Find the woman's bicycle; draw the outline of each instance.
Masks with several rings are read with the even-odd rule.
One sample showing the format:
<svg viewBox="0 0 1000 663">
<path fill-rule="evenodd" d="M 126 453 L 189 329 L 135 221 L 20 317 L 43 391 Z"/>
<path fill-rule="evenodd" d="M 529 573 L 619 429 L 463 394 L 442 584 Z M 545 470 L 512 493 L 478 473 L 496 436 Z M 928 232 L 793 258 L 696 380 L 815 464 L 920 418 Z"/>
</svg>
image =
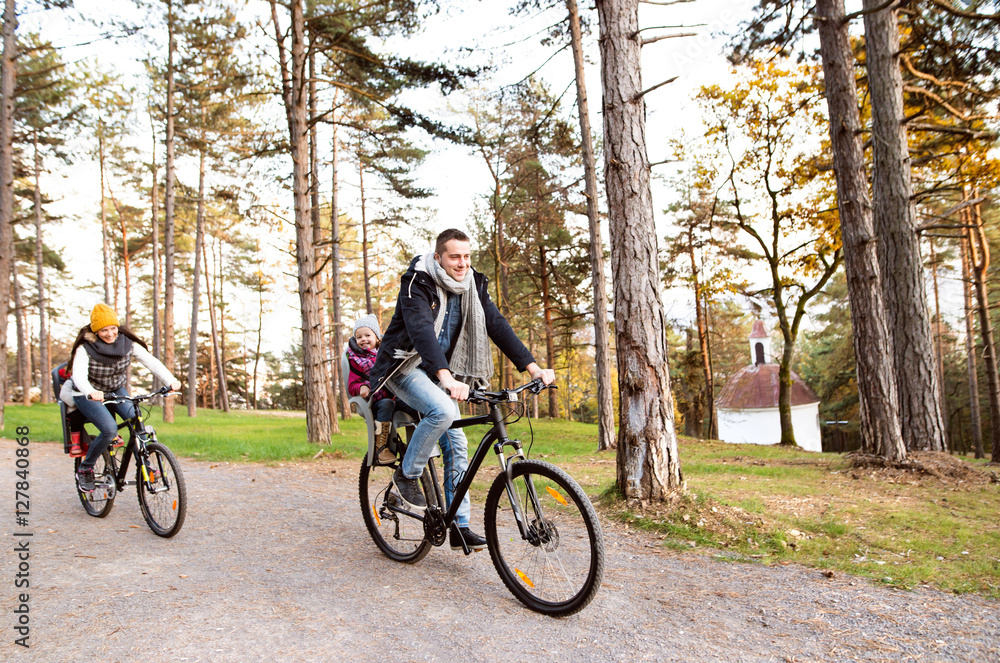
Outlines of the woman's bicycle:
<svg viewBox="0 0 1000 663">
<path fill-rule="evenodd" d="M 128 444 L 121 443 L 120 438 L 111 444 L 96 462 L 94 467 L 95 487 L 93 491 L 82 490 L 74 480 L 81 503 L 88 514 L 102 519 L 111 512 L 116 497 L 126 486 L 135 485 L 139 507 L 146 522 L 155 535 L 167 538 L 174 536 L 180 531 L 186 517 L 186 484 L 178 460 L 168 448 L 157 440 L 155 431 L 144 423 L 149 413 L 148 405 L 143 412 L 142 403 L 169 392 L 169 387 L 165 387 L 146 395 L 107 398 L 103 402 L 107 405 L 131 402 L 135 407 L 137 418 L 125 420 L 118 425 L 119 429 L 127 428 L 129 432 Z M 135 480 L 127 480 L 130 462 L 134 457 L 135 463 Z M 82 458 L 75 458 L 74 472 L 78 469 Z"/>
<path fill-rule="evenodd" d="M 359 488 L 362 514 L 369 533 L 380 550 L 394 561 L 413 563 L 423 558 L 432 546 L 442 546 L 450 529 L 456 527 L 455 514 L 490 449 L 496 454 L 501 470 L 488 492 L 485 504 L 485 536 L 494 567 L 509 590 L 530 609 L 555 617 L 577 613 L 592 601 L 601 585 L 604 563 L 603 535 L 596 513 L 586 494 L 565 471 L 547 462 L 527 459 L 520 440 L 508 438 L 507 426 L 525 414 L 517 395 L 528 389 L 534 396 L 547 387 L 537 379 L 518 388 L 496 392 L 473 390 L 468 399 L 470 403 L 486 403 L 489 413 L 458 419 L 452 428 L 491 423 L 469 463 L 469 469 L 459 482 L 449 509 L 444 509 L 445 499 L 432 457 L 420 479 L 428 506 L 423 514 L 408 510 L 391 483 L 397 463 L 379 464 L 372 444 L 360 469 Z M 415 422 L 401 418 L 393 420 L 396 426 L 412 426 Z M 472 551 L 463 543 L 466 555 Z"/>
</svg>

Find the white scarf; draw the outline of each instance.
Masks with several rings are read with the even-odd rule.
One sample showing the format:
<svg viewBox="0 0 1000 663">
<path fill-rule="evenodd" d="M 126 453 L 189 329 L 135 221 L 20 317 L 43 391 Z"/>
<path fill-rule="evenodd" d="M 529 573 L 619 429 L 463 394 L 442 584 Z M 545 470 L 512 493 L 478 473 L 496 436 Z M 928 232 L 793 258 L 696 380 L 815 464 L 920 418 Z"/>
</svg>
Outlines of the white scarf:
<svg viewBox="0 0 1000 663">
<path fill-rule="evenodd" d="M 487 387 L 494 372 L 494 367 L 483 307 L 476 291 L 473 269 L 469 269 L 461 283 L 448 276 L 431 252 L 420 257 L 415 266 L 416 271 L 427 273 L 435 284 L 439 301 L 438 311 L 434 324 L 435 337 L 439 336 L 443 327 L 447 306 L 447 292 L 462 296 L 462 321 L 459 334 L 452 346 L 452 354 L 449 368 L 456 378 L 473 386 Z M 405 360 L 394 372 L 401 376 L 409 374 L 417 365 L 420 359 L 416 350 L 404 351 L 396 349 L 394 357 Z"/>
</svg>

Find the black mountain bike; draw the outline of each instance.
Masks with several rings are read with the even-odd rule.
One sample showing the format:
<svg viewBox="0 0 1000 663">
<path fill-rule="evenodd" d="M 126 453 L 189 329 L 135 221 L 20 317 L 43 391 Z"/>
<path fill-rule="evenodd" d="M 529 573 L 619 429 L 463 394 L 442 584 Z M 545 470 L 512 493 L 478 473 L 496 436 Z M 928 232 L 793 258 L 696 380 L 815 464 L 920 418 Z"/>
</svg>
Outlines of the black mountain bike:
<svg viewBox="0 0 1000 663">
<path fill-rule="evenodd" d="M 135 485 L 139 507 L 146 522 L 154 534 L 166 538 L 172 537 L 180 531 L 186 517 L 186 485 L 178 460 L 168 448 L 157 440 L 155 431 L 143 423 L 148 416 L 148 405 L 144 413 L 141 403 L 169 392 L 169 387 L 164 387 L 147 395 L 106 398 L 103 403 L 107 405 L 128 402 L 134 403 L 138 418 L 125 420 L 118 425 L 119 429 L 127 428 L 129 432 L 128 444 L 113 442 L 96 462 L 94 467 L 95 491 L 84 491 L 74 480 L 81 503 L 89 515 L 102 518 L 110 513 L 117 495 L 126 486 Z M 135 479 L 127 480 L 130 461 L 135 458 Z M 74 471 L 78 469 L 82 458 L 75 458 Z"/>
<path fill-rule="evenodd" d="M 508 589 L 530 609 L 555 617 L 577 613 L 593 600 L 601 584 L 604 562 L 603 536 L 596 513 L 586 494 L 568 474 L 550 463 L 526 459 L 520 440 L 509 439 L 506 426 L 524 416 L 524 404 L 519 403 L 518 394 L 528 389 L 535 396 L 547 386 L 537 379 L 518 388 L 496 392 L 472 390 L 468 402 L 488 404 L 488 413 L 456 420 L 452 428 L 492 423 L 470 460 L 468 471 L 459 481 L 450 508 L 444 510 L 445 499 L 432 457 L 420 479 L 428 506 L 424 514 L 408 511 L 392 484 L 392 476 L 399 463 L 379 464 L 371 448 L 360 470 L 359 486 L 361 509 L 367 529 L 380 550 L 394 561 L 413 563 L 423 558 L 432 546 L 443 545 L 450 528 L 456 527 L 455 514 L 490 449 L 496 454 L 501 470 L 490 488 L 485 503 L 485 535 L 493 564 Z M 463 542 L 464 553 L 471 552 Z"/>
</svg>

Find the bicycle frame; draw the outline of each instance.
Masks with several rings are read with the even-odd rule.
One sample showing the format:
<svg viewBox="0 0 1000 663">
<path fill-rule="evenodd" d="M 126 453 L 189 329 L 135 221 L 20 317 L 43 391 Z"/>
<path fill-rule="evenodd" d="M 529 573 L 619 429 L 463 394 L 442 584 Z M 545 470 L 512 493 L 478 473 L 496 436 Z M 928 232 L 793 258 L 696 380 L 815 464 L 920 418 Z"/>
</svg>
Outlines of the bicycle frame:
<svg viewBox="0 0 1000 663">
<path fill-rule="evenodd" d="M 514 509 L 514 515 L 522 536 L 528 538 L 529 534 L 520 506 L 512 488 L 510 476 L 510 461 L 515 458 L 524 459 L 520 440 L 512 440 L 508 437 L 505 418 L 500 406 L 503 402 L 518 402 L 518 393 L 528 388 L 531 382 L 516 390 L 505 390 L 498 393 L 507 397 L 507 400 L 485 399 L 490 409 L 487 414 L 470 416 L 456 420 L 450 428 L 463 428 L 476 425 L 493 424 L 483 437 L 469 462 L 468 469 L 457 485 L 449 508 L 440 516 L 430 516 L 430 511 L 423 515 L 416 514 L 408 510 L 391 507 L 396 512 L 425 522 L 432 517 L 440 517 L 446 529 L 454 524 L 457 512 L 474 479 L 491 448 L 496 455 L 507 482 L 507 491 Z M 436 471 L 431 458 L 426 468 L 430 471 L 438 505 L 444 503 Z M 506 457 L 503 448 L 509 445 L 514 446 L 514 452 Z M 532 494 L 530 499 L 537 500 L 536 495 Z"/>
<path fill-rule="evenodd" d="M 130 459 L 134 456 L 142 471 L 143 479 L 151 491 L 160 492 L 150 485 L 150 478 L 146 461 L 148 457 L 146 445 L 150 438 L 155 442 L 155 433 L 151 430 L 147 430 L 143 423 L 142 410 L 138 403 L 157 394 L 153 393 L 145 396 L 109 399 L 104 403 L 109 404 L 128 402 L 134 403 L 137 416 L 133 419 L 125 419 L 117 425 L 118 431 L 126 427 L 129 431 L 129 441 L 122 451 L 120 457 L 120 465 L 118 450 L 109 447 L 108 451 L 112 461 L 112 469 L 115 482 L 115 493 L 120 492 L 123 488 L 138 483 L 127 479 L 127 474 L 130 464 Z"/>
</svg>

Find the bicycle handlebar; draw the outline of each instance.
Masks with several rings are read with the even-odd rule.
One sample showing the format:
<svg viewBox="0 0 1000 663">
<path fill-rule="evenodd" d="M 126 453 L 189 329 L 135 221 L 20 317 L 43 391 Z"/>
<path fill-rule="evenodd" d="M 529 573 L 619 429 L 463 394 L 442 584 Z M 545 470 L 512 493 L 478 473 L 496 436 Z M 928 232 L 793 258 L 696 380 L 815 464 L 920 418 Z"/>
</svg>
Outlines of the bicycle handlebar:
<svg viewBox="0 0 1000 663">
<path fill-rule="evenodd" d="M 136 396 L 116 396 L 111 398 L 107 398 L 102 401 L 105 404 L 118 404 L 126 402 L 131 402 L 136 403 L 156 397 L 156 396 L 165 395 L 172 391 L 168 385 L 148 394 Z"/>
<path fill-rule="evenodd" d="M 508 402 L 517 399 L 512 399 L 511 397 L 525 390 L 529 390 L 536 395 L 545 389 L 550 388 L 554 389 L 558 388 L 555 384 L 545 385 L 541 378 L 536 378 L 531 381 L 520 386 L 509 390 L 505 389 L 497 392 L 492 392 L 484 390 L 471 390 L 467 402 L 474 403 L 482 402 L 493 403 Z"/>
</svg>

